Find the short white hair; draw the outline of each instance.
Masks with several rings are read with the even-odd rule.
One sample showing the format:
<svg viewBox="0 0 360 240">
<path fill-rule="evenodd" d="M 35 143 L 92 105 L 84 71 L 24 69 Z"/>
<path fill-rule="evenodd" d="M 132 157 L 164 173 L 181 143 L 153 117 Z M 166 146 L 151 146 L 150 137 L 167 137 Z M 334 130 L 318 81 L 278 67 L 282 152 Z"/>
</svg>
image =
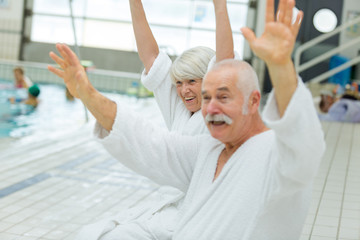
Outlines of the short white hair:
<svg viewBox="0 0 360 240">
<path fill-rule="evenodd" d="M 231 68 L 236 70 L 236 73 L 238 78 L 237 82 L 237 86 L 241 92 L 244 98 L 243 110 L 243 114 L 247 114 L 248 108 L 248 104 L 249 98 L 252 92 L 255 91 L 261 92 L 260 91 L 258 78 L 256 73 L 250 64 L 244 61 L 237 60 L 231 59 L 227 59 L 219 62 L 214 65 L 210 71 L 219 71 L 225 68 Z"/>
<path fill-rule="evenodd" d="M 215 56 L 215 51 L 207 47 L 199 46 L 187 50 L 177 57 L 173 63 L 170 70 L 170 75 L 172 80 L 174 84 L 178 81 L 188 80 L 193 79 L 203 79 L 207 71 L 210 60 Z"/>
</svg>

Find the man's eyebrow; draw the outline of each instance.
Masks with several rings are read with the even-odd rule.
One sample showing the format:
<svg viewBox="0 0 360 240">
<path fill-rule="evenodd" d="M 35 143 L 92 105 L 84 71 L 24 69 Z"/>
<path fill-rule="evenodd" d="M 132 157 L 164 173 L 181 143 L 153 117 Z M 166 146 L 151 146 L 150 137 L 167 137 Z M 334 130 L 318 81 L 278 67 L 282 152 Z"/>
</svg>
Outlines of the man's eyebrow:
<svg viewBox="0 0 360 240">
<path fill-rule="evenodd" d="M 216 90 L 218 91 L 230 91 L 228 87 L 221 87 Z"/>
<path fill-rule="evenodd" d="M 228 87 L 221 87 L 216 90 L 218 91 L 225 91 L 229 92 L 230 91 Z M 202 93 L 201 94 L 203 95 L 207 93 L 207 92 L 208 91 L 204 90 L 200 92 Z"/>
</svg>

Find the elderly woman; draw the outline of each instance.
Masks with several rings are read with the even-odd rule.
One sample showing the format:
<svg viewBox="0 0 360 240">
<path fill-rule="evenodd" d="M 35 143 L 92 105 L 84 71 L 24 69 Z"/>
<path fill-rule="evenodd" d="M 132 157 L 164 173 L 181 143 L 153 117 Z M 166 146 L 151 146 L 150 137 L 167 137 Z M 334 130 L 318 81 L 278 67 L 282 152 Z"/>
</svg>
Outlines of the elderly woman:
<svg viewBox="0 0 360 240">
<path fill-rule="evenodd" d="M 217 61 L 234 57 L 232 34 L 226 7 L 226 0 L 213 0 L 216 19 L 216 58 L 215 53 L 212 49 L 205 47 L 196 47 L 188 50 L 181 54 L 173 63 L 167 54 L 159 51 L 159 48 L 147 21 L 141 0 L 131 0 L 130 3 L 133 26 L 136 39 L 139 56 L 145 67 L 142 77 L 142 82 L 145 87 L 154 92 L 155 97 L 160 108 L 168 128 L 171 131 L 178 131 L 184 134 L 193 135 L 203 133 L 207 131 L 200 113 L 201 101 L 201 86 L 202 80 L 210 65 Z"/>
</svg>

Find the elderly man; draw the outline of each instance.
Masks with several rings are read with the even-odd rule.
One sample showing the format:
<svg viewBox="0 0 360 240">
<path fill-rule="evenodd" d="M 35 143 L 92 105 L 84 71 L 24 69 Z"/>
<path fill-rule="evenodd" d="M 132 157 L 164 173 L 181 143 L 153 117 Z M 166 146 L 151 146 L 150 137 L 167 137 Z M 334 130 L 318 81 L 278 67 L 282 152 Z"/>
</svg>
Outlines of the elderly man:
<svg viewBox="0 0 360 240">
<path fill-rule="evenodd" d="M 281 240 L 298 239 L 306 216 L 311 194 L 311 184 L 316 172 L 325 147 L 322 130 L 313 105 L 311 95 L 302 82 L 297 78 L 291 58 L 291 54 L 302 17 L 302 11 L 298 14 L 296 22 L 291 24 L 293 0 L 280 0 L 276 21 L 274 17 L 273 0 L 268 0 L 267 6 L 265 31 L 260 38 L 256 38 L 253 32 L 247 28 L 242 29 L 244 36 L 249 42 L 253 51 L 266 62 L 274 88 L 261 118 L 258 110 L 260 99 L 256 74 L 247 63 L 234 60 L 224 60 L 210 70 L 203 81 L 202 90 L 202 114 L 212 136 L 184 136 L 169 132 L 153 125 L 123 106 L 117 105 L 103 96 L 94 89 L 82 71 L 69 71 L 79 63 L 76 57 L 67 47 L 61 47 L 60 52 L 64 58 L 56 60 L 65 71 L 50 69 L 65 79 L 66 83 L 75 96 L 80 98 L 94 115 L 98 121 L 96 133 L 105 147 L 125 165 L 160 184 L 167 184 L 175 187 L 186 193 L 184 202 L 179 214 L 180 218 L 173 235 L 173 239 L 224 239 Z M 129 225 L 141 240 L 141 234 L 146 232 L 139 223 L 134 222 Z M 115 229 L 100 239 L 122 239 Z"/>
</svg>

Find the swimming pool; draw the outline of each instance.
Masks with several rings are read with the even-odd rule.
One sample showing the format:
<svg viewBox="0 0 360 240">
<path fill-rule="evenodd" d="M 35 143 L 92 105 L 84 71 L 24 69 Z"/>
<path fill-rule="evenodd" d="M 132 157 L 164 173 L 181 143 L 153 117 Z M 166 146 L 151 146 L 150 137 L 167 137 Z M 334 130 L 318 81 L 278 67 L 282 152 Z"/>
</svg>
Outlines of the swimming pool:
<svg viewBox="0 0 360 240">
<path fill-rule="evenodd" d="M 40 88 L 41 92 L 39 96 L 40 103 L 35 110 L 31 110 L 22 104 L 12 104 L 8 101 L 8 97 L 15 96 L 27 97 L 27 93 L 25 89 L 14 89 L 11 82 L 0 81 L 0 138 L 12 137 L 15 138 L 20 138 L 25 136 L 37 134 L 42 136 L 50 134 L 54 136 L 61 133 L 74 131 L 84 125 L 86 121 L 85 109 L 81 101 L 77 99 L 71 102 L 66 99 L 64 86 L 48 84 L 38 84 Z M 137 98 L 133 96 L 122 95 L 115 93 L 104 93 L 108 98 L 131 107 L 135 111 L 139 113 L 154 123 L 159 125 L 165 128 L 166 126 L 163 120 L 159 109 L 154 98 Z M 89 122 L 94 121 L 92 115 L 88 112 Z"/>
<path fill-rule="evenodd" d="M 8 100 L 9 97 L 14 97 L 27 98 L 27 89 L 14 89 L 11 82 L 0 81 L 0 138 L 9 137 L 17 138 L 41 132 L 49 132 L 60 131 L 65 129 L 80 127 L 85 121 L 85 111 L 82 103 L 78 100 L 71 102 L 66 100 L 65 93 L 65 87 L 56 85 L 39 84 L 41 92 L 39 96 L 40 103 L 36 109 L 33 109 L 25 104 L 19 103 L 11 104 Z"/>
</svg>

